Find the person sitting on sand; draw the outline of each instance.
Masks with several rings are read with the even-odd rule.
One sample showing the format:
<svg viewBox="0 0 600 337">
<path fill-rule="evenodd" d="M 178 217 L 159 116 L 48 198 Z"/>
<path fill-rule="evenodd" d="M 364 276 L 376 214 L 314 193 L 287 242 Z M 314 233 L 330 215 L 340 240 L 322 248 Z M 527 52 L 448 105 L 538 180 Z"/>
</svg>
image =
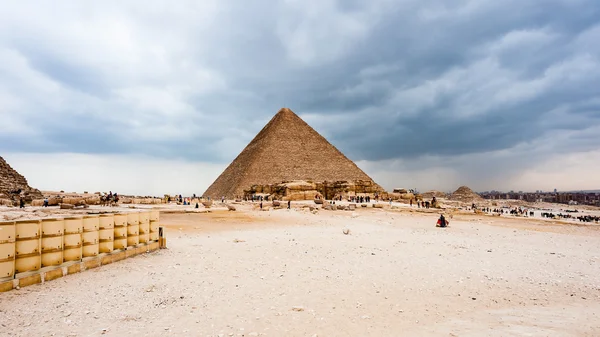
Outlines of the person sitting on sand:
<svg viewBox="0 0 600 337">
<path fill-rule="evenodd" d="M 441 214 L 440 217 L 437 222 L 437 227 L 447 227 L 448 223 L 445 218 L 443 214 Z"/>
</svg>

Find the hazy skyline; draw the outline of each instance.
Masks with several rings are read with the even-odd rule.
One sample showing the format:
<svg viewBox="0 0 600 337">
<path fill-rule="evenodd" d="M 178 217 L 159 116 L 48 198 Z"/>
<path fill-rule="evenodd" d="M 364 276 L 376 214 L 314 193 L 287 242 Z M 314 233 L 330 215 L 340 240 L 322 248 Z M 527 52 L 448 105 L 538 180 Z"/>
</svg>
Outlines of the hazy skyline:
<svg viewBox="0 0 600 337">
<path fill-rule="evenodd" d="M 71 191 L 119 190 L 131 194 L 202 193 L 280 108 L 288 106 L 386 189 L 398 187 L 451 191 L 464 184 L 476 190 L 575 190 L 600 188 L 600 177 L 596 172 L 600 157 L 600 30 L 600 3 L 592 0 L 470 1 L 465 0 L 283 1 L 211 1 L 160 1 L 46 2 L 5 2 L 0 6 L 0 154 L 35 187 Z"/>
</svg>

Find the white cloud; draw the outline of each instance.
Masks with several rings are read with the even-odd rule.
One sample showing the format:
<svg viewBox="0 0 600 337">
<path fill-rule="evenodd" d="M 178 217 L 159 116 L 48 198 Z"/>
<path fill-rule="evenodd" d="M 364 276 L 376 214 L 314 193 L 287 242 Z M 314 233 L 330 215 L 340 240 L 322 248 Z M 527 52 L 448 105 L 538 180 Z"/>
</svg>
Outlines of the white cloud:
<svg viewBox="0 0 600 337">
<path fill-rule="evenodd" d="M 343 4 L 334 0 L 312 0 L 308 1 L 288 0 L 280 4 L 277 16 L 277 35 L 285 48 L 289 59 L 293 62 L 300 64 L 328 63 L 344 56 L 344 53 L 362 41 L 384 10 L 390 6 L 389 1 L 371 1 L 368 6 L 361 6 L 361 11 L 342 11 L 339 7 Z"/>
</svg>

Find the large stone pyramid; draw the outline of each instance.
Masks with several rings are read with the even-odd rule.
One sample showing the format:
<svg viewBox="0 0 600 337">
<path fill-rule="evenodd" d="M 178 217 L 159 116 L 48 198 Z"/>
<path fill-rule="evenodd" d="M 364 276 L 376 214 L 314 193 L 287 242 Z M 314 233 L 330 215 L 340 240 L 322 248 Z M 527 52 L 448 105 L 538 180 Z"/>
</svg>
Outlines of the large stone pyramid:
<svg viewBox="0 0 600 337">
<path fill-rule="evenodd" d="M 283 182 L 298 181 L 323 182 L 359 182 L 364 183 L 378 191 L 384 191 L 378 185 L 353 162 L 346 157 L 335 147 L 293 112 L 287 108 L 282 108 L 213 183 L 204 194 L 205 197 L 218 198 L 222 196 L 230 198 L 243 196 L 245 191 L 255 185 L 279 184 Z"/>
<path fill-rule="evenodd" d="M 29 201 L 36 198 L 42 198 L 42 194 L 39 190 L 31 188 L 24 176 L 23 176 L 16 171 L 0 156 L 0 199 L 6 199 L 15 200 L 22 196 Z"/>
</svg>

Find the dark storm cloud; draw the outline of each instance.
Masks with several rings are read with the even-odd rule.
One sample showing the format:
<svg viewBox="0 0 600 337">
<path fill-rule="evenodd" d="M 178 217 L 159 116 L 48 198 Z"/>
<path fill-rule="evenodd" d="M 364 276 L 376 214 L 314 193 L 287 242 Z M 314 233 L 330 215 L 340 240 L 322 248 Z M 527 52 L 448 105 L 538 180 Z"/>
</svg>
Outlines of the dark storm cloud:
<svg viewBox="0 0 600 337">
<path fill-rule="evenodd" d="M 18 30 L 30 22 L 6 18 L 3 28 L 20 31 L 18 41 L 2 34 L 5 65 L 0 72 L 16 83 L 0 82 L 0 90 L 17 101 L 0 114 L 12 117 L 0 136 L 2 151 L 29 151 L 106 153 L 144 153 L 167 158 L 182 157 L 194 160 L 229 162 L 282 105 L 302 115 L 309 116 L 312 125 L 355 161 L 474 154 L 508 149 L 533 142 L 554 132 L 569 131 L 581 132 L 581 137 L 570 137 L 558 148 L 575 151 L 600 145 L 600 139 L 584 132 L 600 125 L 600 48 L 600 3 L 592 0 L 564 1 L 379 1 L 346 1 L 283 2 L 260 1 L 251 6 L 235 2 L 206 2 L 206 7 L 178 11 L 159 1 L 148 7 L 157 12 L 126 11 L 130 16 L 120 16 L 118 21 L 111 20 L 111 9 L 98 11 L 96 26 L 71 16 L 55 19 L 48 15 L 26 29 Z M 25 124 L 30 135 L 10 143 Z M 1 5 L 14 16 L 20 15 L 17 6 Z M 163 20 L 158 29 L 155 24 L 158 17 Z M 194 19 L 203 12 L 205 19 Z M 155 15 L 164 10 L 164 17 Z"/>
</svg>

